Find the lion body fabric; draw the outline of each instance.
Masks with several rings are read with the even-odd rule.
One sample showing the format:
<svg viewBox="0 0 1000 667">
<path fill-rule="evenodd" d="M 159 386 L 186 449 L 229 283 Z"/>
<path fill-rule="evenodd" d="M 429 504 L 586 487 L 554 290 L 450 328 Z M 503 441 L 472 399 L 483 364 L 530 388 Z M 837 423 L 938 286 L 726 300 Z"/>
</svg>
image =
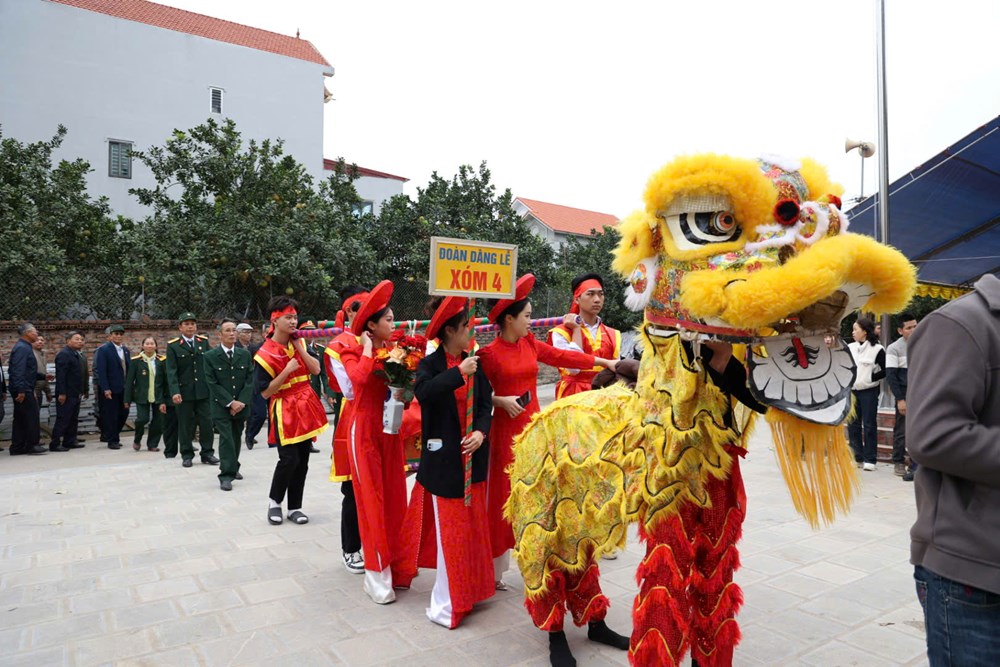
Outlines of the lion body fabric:
<svg viewBox="0 0 1000 667">
<path fill-rule="evenodd" d="M 676 512 L 685 501 L 704 506 L 710 503 L 705 488 L 709 478 L 725 479 L 732 461 L 727 445 L 743 446 L 749 428 L 740 432 L 723 424 L 723 415 L 732 408 L 729 397 L 706 380 L 706 372 L 688 363 L 677 336 L 664 342 L 651 342 L 659 348 L 657 355 L 644 355 L 635 391 L 619 385 L 566 397 L 540 411 L 515 441 L 514 461 L 510 468 L 512 488 L 505 514 L 512 524 L 517 544 L 513 554 L 521 569 L 528 597 L 544 594 L 546 578 L 555 570 L 578 572 L 587 565 L 586 553 L 599 557 L 623 548 L 628 524 L 642 519 L 647 530 L 657 521 Z M 671 408 L 665 412 L 659 407 L 665 400 Z"/>
<path fill-rule="evenodd" d="M 839 189 L 816 162 L 767 157 L 757 161 L 707 154 L 676 159 L 651 177 L 643 209 L 623 219 L 613 267 L 630 281 L 625 304 L 644 313 L 643 354 L 634 391 L 620 385 L 563 398 L 539 413 L 515 440 L 514 460 L 510 467 L 511 493 L 505 511 L 515 534 L 514 554 L 525 583 L 526 607 L 540 630 L 560 631 L 565 608 L 577 624 L 602 618 L 608 601 L 600 591 L 598 559 L 623 547 L 629 523 L 636 522 L 647 550 L 637 573 L 640 589 L 634 604 L 629 658 L 634 665 L 679 665 L 689 649 L 702 667 L 730 665 L 740 633 L 736 620 L 743 594 L 733 581 L 746 505 L 740 464 L 755 414 L 731 397 L 738 394 L 757 411 L 766 411 L 778 463 L 796 509 L 815 527 L 847 510 L 859 484 L 843 434 L 856 367 L 844 347 L 824 344 L 824 335 L 836 333 L 843 318 L 860 307 L 887 313 L 903 309 L 915 290 L 915 270 L 897 250 L 847 232 L 848 220 L 840 210 Z M 735 374 L 712 375 L 705 369 L 699 347 L 714 340 L 734 343 Z"/>
</svg>

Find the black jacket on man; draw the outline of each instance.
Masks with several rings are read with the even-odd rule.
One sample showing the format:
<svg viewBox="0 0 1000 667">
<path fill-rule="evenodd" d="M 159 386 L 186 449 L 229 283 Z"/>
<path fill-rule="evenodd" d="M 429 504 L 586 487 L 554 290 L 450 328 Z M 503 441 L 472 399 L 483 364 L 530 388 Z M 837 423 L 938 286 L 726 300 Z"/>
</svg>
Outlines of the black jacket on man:
<svg viewBox="0 0 1000 667">
<path fill-rule="evenodd" d="M 84 367 L 85 361 L 78 351 L 66 346 L 55 357 L 56 384 L 55 389 L 56 396 L 62 395 L 79 397 L 88 392 L 86 384 L 89 378 L 86 377 Z"/>
<path fill-rule="evenodd" d="M 447 498 L 462 498 L 464 494 L 464 468 L 461 442 L 465 434 L 461 429 L 454 392 L 465 383 L 465 378 L 457 367 L 448 368 L 444 348 L 439 348 L 419 362 L 416 375 L 415 394 L 421 406 L 422 422 L 422 443 L 420 465 L 416 479 L 430 494 Z M 492 389 L 481 367 L 475 374 L 473 428 L 488 437 L 472 456 L 472 482 L 486 481 L 488 469 L 489 455 L 488 435 L 491 422 L 492 402 Z M 430 439 L 442 439 L 442 447 L 433 451 L 427 446 Z"/>
</svg>

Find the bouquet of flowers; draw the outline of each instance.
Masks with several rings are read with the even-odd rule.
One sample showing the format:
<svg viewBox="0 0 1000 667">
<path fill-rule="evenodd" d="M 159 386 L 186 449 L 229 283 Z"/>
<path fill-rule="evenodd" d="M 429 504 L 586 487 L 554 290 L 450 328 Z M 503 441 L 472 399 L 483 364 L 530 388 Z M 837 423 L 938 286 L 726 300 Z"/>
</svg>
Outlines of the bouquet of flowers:
<svg viewBox="0 0 1000 667">
<path fill-rule="evenodd" d="M 374 357 L 374 371 L 376 375 L 387 380 L 390 387 L 402 390 L 398 399 L 405 403 L 412 401 L 415 378 L 415 371 L 420 360 L 424 358 L 427 342 L 423 336 L 407 336 L 401 331 L 390 340 L 393 346 L 376 349 Z"/>
</svg>

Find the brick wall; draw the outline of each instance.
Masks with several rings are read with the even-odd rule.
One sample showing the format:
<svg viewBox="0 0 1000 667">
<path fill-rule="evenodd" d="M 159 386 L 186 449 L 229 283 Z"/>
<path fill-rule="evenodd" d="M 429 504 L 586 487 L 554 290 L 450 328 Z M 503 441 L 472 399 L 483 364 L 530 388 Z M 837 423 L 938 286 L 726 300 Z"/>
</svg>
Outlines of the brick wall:
<svg viewBox="0 0 1000 667">
<path fill-rule="evenodd" d="M 177 322 L 172 320 L 124 321 L 78 321 L 66 320 L 34 323 L 39 332 L 46 340 L 47 362 L 53 363 L 56 355 L 65 345 L 65 336 L 69 331 L 76 330 L 81 331 L 86 337 L 85 353 L 91 362 L 95 349 L 107 341 L 107 336 L 104 332 L 107 327 L 113 324 L 121 324 L 125 329 L 124 345 L 128 347 L 133 354 L 137 354 L 141 349 L 141 343 L 144 338 L 151 335 L 157 339 L 160 352 L 164 353 L 166 341 L 179 335 Z M 9 357 L 10 351 L 18 338 L 17 329 L 20 322 L 1 321 L 0 326 L 0 353 L 5 367 Z M 218 343 L 215 332 L 216 322 L 198 321 L 198 332 L 208 336 L 213 346 Z M 260 330 L 261 323 L 250 322 L 255 326 L 255 332 Z M 259 341 L 260 335 L 255 333 L 255 341 Z"/>
</svg>

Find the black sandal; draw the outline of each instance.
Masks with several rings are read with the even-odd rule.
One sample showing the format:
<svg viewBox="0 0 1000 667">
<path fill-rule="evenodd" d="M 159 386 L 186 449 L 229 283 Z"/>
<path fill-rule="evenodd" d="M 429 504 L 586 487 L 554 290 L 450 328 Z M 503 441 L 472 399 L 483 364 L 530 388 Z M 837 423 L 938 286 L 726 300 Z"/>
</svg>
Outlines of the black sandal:
<svg viewBox="0 0 1000 667">
<path fill-rule="evenodd" d="M 304 524 L 308 523 L 309 519 L 301 510 L 294 510 L 289 512 L 287 516 L 289 520 L 297 524 Z"/>
<path fill-rule="evenodd" d="M 282 511 L 280 507 L 273 507 L 268 509 L 268 521 L 273 525 L 280 525 L 283 521 L 282 515 Z"/>
</svg>

